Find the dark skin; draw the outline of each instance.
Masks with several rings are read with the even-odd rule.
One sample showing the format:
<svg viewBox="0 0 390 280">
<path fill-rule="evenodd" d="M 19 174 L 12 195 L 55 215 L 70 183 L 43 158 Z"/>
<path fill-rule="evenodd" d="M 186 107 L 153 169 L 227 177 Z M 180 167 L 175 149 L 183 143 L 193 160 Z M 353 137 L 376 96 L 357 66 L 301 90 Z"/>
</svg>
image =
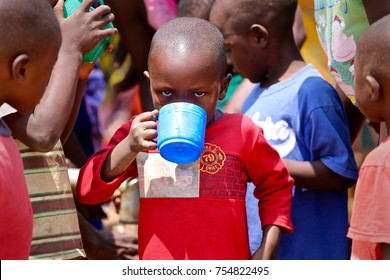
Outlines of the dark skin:
<svg viewBox="0 0 390 280">
<path fill-rule="evenodd" d="M 224 108 L 224 112 L 236 113 L 241 112 L 242 105 L 249 94 L 254 85 L 248 79 L 244 79 L 241 83 L 237 88 L 234 93 L 230 99 L 226 104 Z M 304 26 L 302 15 L 302 12 L 298 4 L 296 12 L 293 28 L 294 39 L 297 47 L 300 49 L 304 43 L 306 39 L 306 32 Z"/>
<path fill-rule="evenodd" d="M 18 26 L 14 23 L 13 29 L 6 31 L 7 25 L 2 24 L 4 31 L 16 36 L 20 42 L 17 42 L 13 39 L 6 36 L 0 50 L 0 105 L 6 102 L 24 115 L 29 115 L 38 103 L 44 92 L 50 77 L 50 71 L 53 67 L 57 59 L 60 46 L 62 40 L 59 27 L 54 14 L 52 11 L 44 18 L 39 18 L 34 26 L 41 35 L 43 31 L 44 36 L 34 38 L 32 34 L 26 34 L 29 28 L 23 29 Z M 22 15 L 26 12 L 25 8 L 28 1 L 9 2 L 1 1 L 2 20 L 5 20 L 5 14 L 14 14 L 20 11 Z M 35 7 L 40 10 L 32 9 L 35 16 L 39 13 L 46 13 L 50 7 L 47 3 L 43 2 Z M 46 48 L 40 48 L 35 46 L 39 43 L 44 44 Z M 45 25 L 50 25 L 52 28 L 44 29 Z M 26 45 L 22 46 L 23 39 L 27 41 Z M 32 38 L 22 38 L 22 36 L 28 36 Z"/>
<path fill-rule="evenodd" d="M 296 73 L 306 65 L 303 60 L 295 43 L 291 27 L 291 31 L 281 36 L 279 30 L 270 23 L 253 23 L 245 33 L 237 33 L 236 31 L 226 19 L 230 16 L 230 11 L 225 7 L 231 7 L 222 1 L 217 1 L 211 12 L 210 20 L 220 29 L 224 36 L 226 46 L 230 55 L 228 57 L 236 68 L 241 74 L 252 82 L 256 83 L 261 82 L 263 87 L 267 87 L 276 83 L 287 79 Z M 355 182 L 355 180 L 348 179 L 330 170 L 321 160 L 309 161 L 299 161 L 283 159 L 284 162 L 294 180 L 296 185 L 315 190 L 328 190 L 330 186 L 334 189 L 346 189 L 352 186 Z M 234 0 L 232 3 L 234 9 Z"/>
<path fill-rule="evenodd" d="M 80 70 L 83 66 L 81 61 L 83 55 L 91 50 L 97 42 L 105 37 L 114 35 L 117 31 L 116 29 L 101 30 L 100 28 L 109 22 L 115 19 L 108 6 L 99 7 L 92 13 L 88 12 L 93 0 L 83 1 L 78 12 L 66 19 L 63 18 L 63 0 L 51 0 L 50 2 L 54 8 L 61 25 L 61 30 L 63 39 L 57 61 L 51 73 L 50 80 L 45 92 L 39 104 L 35 107 L 34 112 L 26 116 L 16 113 L 4 117 L 5 122 L 11 127 L 14 134 L 19 140 L 35 150 L 43 152 L 50 151 L 60 138 L 63 144 L 67 139 L 71 132 L 78 113 L 83 91 L 88 77 L 79 75 Z M 123 234 L 119 236 L 108 232 L 99 232 L 88 223 L 83 216 L 79 215 L 80 230 L 87 255 L 89 259 L 117 259 L 119 255 L 124 258 L 130 259 L 137 255 L 136 248 L 136 238 Z M 105 246 L 105 250 L 96 249 L 96 246 Z M 76 202 L 79 211 L 83 211 L 82 206 Z M 85 65 L 91 70 L 94 64 Z"/>
<path fill-rule="evenodd" d="M 390 14 L 390 2 L 385 0 L 363 0 L 363 4 L 365 8 L 369 23 L 370 24 L 371 24 L 386 15 Z M 387 135 L 389 130 L 388 129 L 385 123 L 381 122 L 380 125 L 380 141 L 381 141 L 386 138 L 386 134 Z"/>
<path fill-rule="evenodd" d="M 51 74 L 50 79 L 44 94 L 39 103 L 35 108 L 33 113 L 28 115 L 23 115 L 16 113 L 6 116 L 4 119 L 13 132 L 14 136 L 22 142 L 37 151 L 46 152 L 51 150 L 59 139 L 65 142 L 71 131 L 76 119 L 87 77 L 80 78 L 79 74 L 83 54 L 87 53 L 95 46 L 96 42 L 108 36 L 114 35 L 117 31 L 116 29 L 110 29 L 100 30 L 101 27 L 114 20 L 114 15 L 110 11 L 109 6 L 102 6 L 89 13 L 89 7 L 94 0 L 83 1 L 79 10 L 75 14 L 64 20 L 63 13 L 63 0 L 58 0 L 54 9 L 61 24 L 61 29 L 63 40 L 56 63 Z M 86 22 L 93 20 L 92 24 L 86 24 Z M 74 30 L 79 31 L 76 35 Z M 101 16 L 101 20 L 96 20 Z"/>
</svg>

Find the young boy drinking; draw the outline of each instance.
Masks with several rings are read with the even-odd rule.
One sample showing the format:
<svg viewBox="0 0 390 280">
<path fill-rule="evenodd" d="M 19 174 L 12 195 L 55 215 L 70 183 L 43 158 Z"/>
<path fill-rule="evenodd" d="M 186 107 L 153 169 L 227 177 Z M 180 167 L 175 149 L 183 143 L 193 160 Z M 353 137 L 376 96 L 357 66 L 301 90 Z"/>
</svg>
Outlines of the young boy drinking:
<svg viewBox="0 0 390 280">
<path fill-rule="evenodd" d="M 140 176 L 139 254 L 141 259 L 247 259 L 251 258 L 248 242 L 245 208 L 245 197 L 247 181 L 252 181 L 256 187 L 255 194 L 259 201 L 259 213 L 263 222 L 264 237 L 261 246 L 253 257 L 260 259 L 270 259 L 275 257 L 281 232 L 292 232 L 290 217 L 291 199 L 293 181 L 277 153 L 267 142 L 262 133 L 262 129 L 256 126 L 249 118 L 239 114 L 224 114 L 216 109 L 217 101 L 224 98 L 231 76 L 226 74 L 227 63 L 222 35 L 215 26 L 203 19 L 182 17 L 172 20 L 160 28 L 153 37 L 149 54 L 147 75 L 149 79 L 155 110 L 138 115 L 117 130 L 107 147 L 95 153 L 81 171 L 77 187 L 77 193 L 82 203 L 98 203 L 109 198 L 122 182 L 130 177 Z M 163 106 L 175 102 L 186 102 L 196 104 L 207 112 L 207 122 L 204 151 L 199 160 L 189 164 L 189 168 L 185 168 L 187 175 L 192 169 L 191 177 L 199 180 L 180 180 L 187 183 L 186 188 L 196 190 L 194 198 L 193 192 L 182 192 L 183 188 L 179 186 L 175 194 L 169 186 L 169 195 L 164 193 L 165 187 L 162 182 L 177 181 L 176 177 L 159 177 L 158 172 L 170 168 L 167 161 L 163 160 L 156 149 L 157 125 L 158 110 Z M 145 182 L 160 178 L 159 192 L 155 192 L 152 197 L 146 189 Z M 155 172 L 146 172 L 147 168 L 154 168 Z M 141 175 L 148 174 L 149 178 Z"/>
<path fill-rule="evenodd" d="M 346 234 L 348 227 L 347 189 L 352 186 L 357 178 L 357 169 L 349 137 L 347 119 L 340 99 L 336 91 L 325 81 L 314 67 L 304 62 L 295 43 L 292 30 L 297 4 L 296 0 L 279 1 L 275 0 L 264 1 L 248 0 L 216 0 L 210 15 L 210 20 L 222 31 L 231 61 L 237 71 L 244 77 L 257 84 L 247 98 L 242 109 L 256 124 L 264 129 L 265 138 L 279 153 L 295 182 L 292 210 L 292 219 L 294 227 L 294 234 L 282 236 L 277 259 L 348 259 L 350 246 Z M 257 213 L 248 213 L 248 222 L 255 224 L 249 233 L 251 237 L 258 232 L 260 225 Z M 254 196 L 248 191 L 248 197 Z"/>
</svg>

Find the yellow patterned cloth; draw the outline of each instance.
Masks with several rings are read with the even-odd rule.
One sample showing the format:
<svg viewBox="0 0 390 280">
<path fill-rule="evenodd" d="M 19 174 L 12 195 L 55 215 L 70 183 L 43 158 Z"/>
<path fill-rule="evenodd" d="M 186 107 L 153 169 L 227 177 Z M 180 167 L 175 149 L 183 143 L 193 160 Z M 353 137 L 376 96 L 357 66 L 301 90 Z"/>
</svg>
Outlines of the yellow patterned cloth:
<svg viewBox="0 0 390 280">
<path fill-rule="evenodd" d="M 53 150 L 47 153 L 41 153 L 32 150 L 17 140 L 18 145 L 23 161 L 25 175 L 34 215 L 33 228 L 33 236 L 31 248 L 30 259 L 76 259 L 85 257 L 83 246 L 79 229 L 77 214 L 62 146 L 59 140 Z"/>
</svg>

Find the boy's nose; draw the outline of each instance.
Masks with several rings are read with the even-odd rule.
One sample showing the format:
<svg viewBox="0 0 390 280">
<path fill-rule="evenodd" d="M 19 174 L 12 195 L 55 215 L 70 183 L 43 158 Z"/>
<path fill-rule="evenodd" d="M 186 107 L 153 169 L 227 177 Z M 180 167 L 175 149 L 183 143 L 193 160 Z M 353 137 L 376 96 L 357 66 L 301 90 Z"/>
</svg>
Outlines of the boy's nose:
<svg viewBox="0 0 390 280">
<path fill-rule="evenodd" d="M 175 102 L 189 102 L 189 100 L 187 96 L 183 94 L 177 94 L 176 99 L 175 97 Z"/>
</svg>

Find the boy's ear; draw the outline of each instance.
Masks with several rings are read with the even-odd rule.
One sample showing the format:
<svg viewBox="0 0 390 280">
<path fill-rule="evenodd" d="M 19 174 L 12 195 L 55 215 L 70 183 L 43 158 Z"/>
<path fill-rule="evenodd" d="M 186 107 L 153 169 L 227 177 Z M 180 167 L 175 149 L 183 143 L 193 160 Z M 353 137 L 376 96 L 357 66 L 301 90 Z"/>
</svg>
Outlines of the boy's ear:
<svg viewBox="0 0 390 280">
<path fill-rule="evenodd" d="M 28 63 L 30 62 L 30 59 L 28 55 L 26 54 L 20 54 L 12 61 L 11 70 L 12 79 L 16 80 L 17 82 L 21 82 L 25 80 L 28 71 L 27 70 Z"/>
<path fill-rule="evenodd" d="M 219 95 L 219 99 L 218 97 L 219 100 L 223 100 L 225 97 L 231 80 L 232 76 L 231 74 L 228 74 L 224 77 L 221 88 Z"/>
<path fill-rule="evenodd" d="M 259 45 L 263 48 L 267 46 L 269 39 L 269 33 L 267 29 L 262 25 L 258 24 L 253 24 L 252 26 L 251 24 L 250 31 L 252 36 L 257 44 L 261 44 Z"/>
<path fill-rule="evenodd" d="M 369 75 L 368 74 L 365 78 L 368 84 L 370 89 L 371 101 L 376 102 L 381 98 L 380 86 L 378 82 L 373 76 Z"/>
</svg>

